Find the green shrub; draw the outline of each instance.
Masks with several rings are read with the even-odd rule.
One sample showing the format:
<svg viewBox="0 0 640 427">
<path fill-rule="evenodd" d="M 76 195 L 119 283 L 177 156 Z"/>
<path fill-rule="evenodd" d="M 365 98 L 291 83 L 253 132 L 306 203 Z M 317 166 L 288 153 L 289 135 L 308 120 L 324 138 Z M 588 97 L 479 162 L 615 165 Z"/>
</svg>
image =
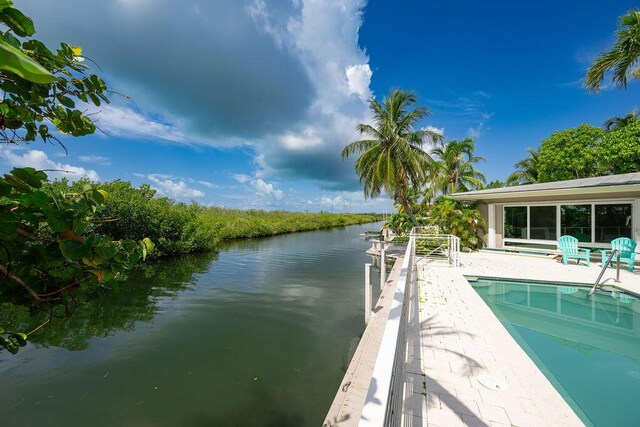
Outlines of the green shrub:
<svg viewBox="0 0 640 427">
<path fill-rule="evenodd" d="M 427 225 L 437 225 L 443 234 L 451 234 L 460 238 L 461 249 L 473 250 L 480 249 L 484 244 L 482 237 L 486 230 L 485 222 L 480 213 L 475 207 L 470 207 L 446 198 L 440 198 L 434 205 L 430 206 L 427 215 Z"/>
</svg>

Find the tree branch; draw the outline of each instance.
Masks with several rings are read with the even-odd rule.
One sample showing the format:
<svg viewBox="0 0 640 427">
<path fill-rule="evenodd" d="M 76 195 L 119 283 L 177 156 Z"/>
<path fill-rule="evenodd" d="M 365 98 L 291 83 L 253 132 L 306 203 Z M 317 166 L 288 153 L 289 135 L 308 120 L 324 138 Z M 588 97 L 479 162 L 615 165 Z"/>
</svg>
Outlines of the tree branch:
<svg viewBox="0 0 640 427">
<path fill-rule="evenodd" d="M 20 286 L 33 298 L 38 301 L 43 301 L 41 297 L 28 285 L 20 278 L 9 271 L 4 265 L 0 265 L 0 273 L 4 274 L 8 278 Z"/>
</svg>

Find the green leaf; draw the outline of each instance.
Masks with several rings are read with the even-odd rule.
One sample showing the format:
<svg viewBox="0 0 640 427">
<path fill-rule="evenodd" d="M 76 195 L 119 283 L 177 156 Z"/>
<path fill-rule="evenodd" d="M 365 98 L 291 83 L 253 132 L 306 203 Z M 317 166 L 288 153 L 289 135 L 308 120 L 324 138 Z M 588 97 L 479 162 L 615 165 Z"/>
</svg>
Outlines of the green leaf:
<svg viewBox="0 0 640 427">
<path fill-rule="evenodd" d="M 109 244 L 102 244 L 100 245 L 95 247 L 94 250 L 96 254 L 97 255 L 104 260 L 108 260 L 115 256 L 118 251 L 118 249 L 115 245 Z"/>
<path fill-rule="evenodd" d="M 71 108 L 75 108 L 75 103 L 71 98 L 64 96 L 58 96 L 58 99 L 60 103 L 66 107 Z"/>
<path fill-rule="evenodd" d="M 0 20 L 6 24 L 10 28 L 19 36 L 24 37 L 32 36 L 35 32 L 33 21 L 17 9 L 10 7 L 6 7 L 0 10 Z"/>
<path fill-rule="evenodd" d="M 5 42 L 0 39 L 0 70 L 4 70 L 9 71 L 25 79 L 34 83 L 47 84 L 55 82 L 57 78 L 40 64 L 16 48 Z"/>
<path fill-rule="evenodd" d="M 80 259 L 86 255 L 88 251 L 86 246 L 82 243 L 72 239 L 62 239 L 59 243 L 60 250 L 65 258 L 73 260 Z"/>
<path fill-rule="evenodd" d="M 18 224 L 16 216 L 13 212 L 0 212 L 0 240 L 9 241 L 16 239 L 18 235 L 17 232 L 17 228 Z"/>
<path fill-rule="evenodd" d="M 148 253 L 150 253 L 154 251 L 155 247 L 154 242 L 153 244 L 152 240 L 147 237 L 142 240 L 142 241 L 145 246 Z"/>
<path fill-rule="evenodd" d="M 12 338 L 14 342 L 19 346 L 25 346 L 27 343 L 27 335 L 23 333 L 12 333 L 9 337 L 10 341 Z"/>
<path fill-rule="evenodd" d="M 2 10 L 8 7 L 12 7 L 13 5 L 13 1 L 11 0 L 0 0 L 0 10 Z"/>
</svg>

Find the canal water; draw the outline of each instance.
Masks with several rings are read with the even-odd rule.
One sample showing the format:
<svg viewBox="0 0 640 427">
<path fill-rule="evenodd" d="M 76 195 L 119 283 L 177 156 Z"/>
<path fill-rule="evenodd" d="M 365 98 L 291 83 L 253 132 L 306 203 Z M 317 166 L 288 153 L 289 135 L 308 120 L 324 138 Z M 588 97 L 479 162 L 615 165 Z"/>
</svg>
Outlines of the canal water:
<svg viewBox="0 0 640 427">
<path fill-rule="evenodd" d="M 302 233 L 231 243 L 216 255 L 190 256 L 149 265 L 135 272 L 117 294 L 103 296 L 80 305 L 69 319 L 55 319 L 53 324 L 33 335 L 33 341 L 16 355 L 0 352 L 0 426 L 320 426 L 363 331 L 364 263 L 372 260 L 364 254 L 370 243 L 359 239 L 360 232 L 381 228 L 379 223 L 323 231 Z M 41 321 L 21 309 L 0 301 L 0 326 L 28 328 Z"/>
</svg>

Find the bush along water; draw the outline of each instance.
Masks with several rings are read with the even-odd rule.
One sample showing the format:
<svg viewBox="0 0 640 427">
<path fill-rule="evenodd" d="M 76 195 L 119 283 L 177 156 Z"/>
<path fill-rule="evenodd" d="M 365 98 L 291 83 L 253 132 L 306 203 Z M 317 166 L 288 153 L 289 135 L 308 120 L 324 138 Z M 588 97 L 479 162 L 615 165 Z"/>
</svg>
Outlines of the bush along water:
<svg viewBox="0 0 640 427">
<path fill-rule="evenodd" d="M 80 301 L 93 293 L 103 290 L 117 288 L 126 278 L 127 272 L 154 250 L 154 243 L 147 237 L 121 239 L 107 235 L 100 231 L 102 223 L 99 212 L 109 197 L 109 193 L 86 183 L 78 185 L 76 189 L 46 187 L 47 173 L 30 168 L 17 168 L 0 178 L 0 296 L 11 303 L 31 307 L 48 307 L 52 314 L 55 309 L 61 316 L 72 312 Z M 25 345 L 29 334 L 0 329 L 0 347 L 14 354 Z"/>
<path fill-rule="evenodd" d="M 238 239 L 264 237 L 295 232 L 317 230 L 340 226 L 373 222 L 381 219 L 381 215 L 371 214 L 352 214 L 312 213 L 282 211 L 242 210 L 217 207 L 207 207 L 194 203 L 178 203 L 166 197 L 159 196 L 147 183 L 135 188 L 130 182 L 116 180 L 95 185 L 109 193 L 109 197 L 99 211 L 103 221 L 100 226 L 100 231 L 117 239 L 139 239 L 148 236 L 155 244 L 154 258 L 217 250 L 221 242 Z M 89 183 L 84 181 L 72 183 L 62 179 L 48 186 L 57 191 L 74 191 Z"/>
</svg>

